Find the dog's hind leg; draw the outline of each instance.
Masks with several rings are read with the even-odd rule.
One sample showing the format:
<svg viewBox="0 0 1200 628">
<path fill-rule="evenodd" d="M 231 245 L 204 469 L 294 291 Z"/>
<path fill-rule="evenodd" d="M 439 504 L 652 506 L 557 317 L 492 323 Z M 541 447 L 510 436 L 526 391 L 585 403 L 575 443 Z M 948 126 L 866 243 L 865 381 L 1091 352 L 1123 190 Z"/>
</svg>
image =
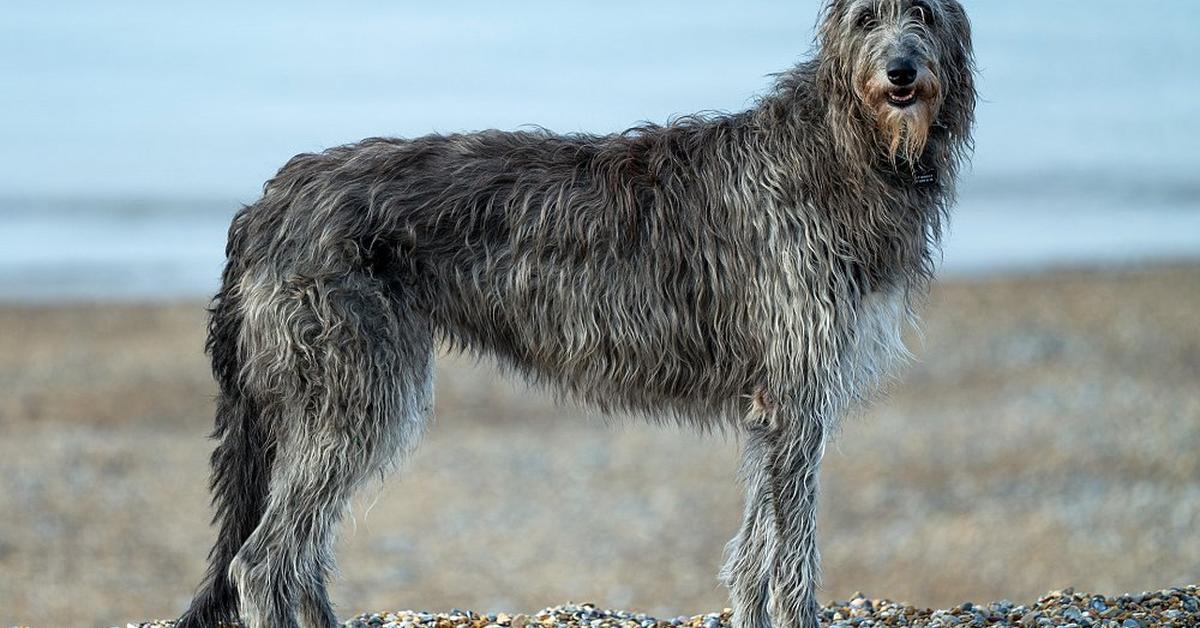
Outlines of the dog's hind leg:
<svg viewBox="0 0 1200 628">
<path fill-rule="evenodd" d="M 252 628 L 298 626 L 297 607 L 304 626 L 329 628 L 337 623 L 327 597 L 324 584 L 333 567 L 332 545 L 337 526 L 355 489 L 371 476 L 383 473 L 400 454 L 412 448 L 420 435 L 432 404 L 431 380 L 432 338 L 428 321 L 374 279 L 347 275 L 327 282 L 308 280 L 272 292 L 275 303 L 263 321 L 249 321 L 269 326 L 254 332 L 267 340 L 286 338 L 286 353 L 266 351 L 258 381 L 282 395 L 273 419 L 278 441 L 266 510 L 259 525 L 234 559 L 229 572 L 238 589 L 243 621 Z"/>
<path fill-rule="evenodd" d="M 766 462 L 768 453 L 767 444 L 767 428 L 752 420 L 748 426 L 743 449 L 740 476 L 745 492 L 745 502 L 742 526 L 737 535 L 726 547 L 727 558 L 720 577 L 729 589 L 733 611 L 732 623 L 735 628 L 769 628 L 771 624 L 768 615 L 770 567 L 775 539 L 774 518 L 771 502 Z"/>
<path fill-rule="evenodd" d="M 216 513 L 214 520 L 219 529 L 204 579 L 187 611 L 178 621 L 179 628 L 206 628 L 232 621 L 237 613 L 237 593 L 228 577 L 228 567 L 243 543 L 257 526 L 265 507 L 273 450 L 263 424 L 260 404 L 246 394 L 240 382 L 241 364 L 238 347 L 242 320 L 236 288 L 236 266 L 226 270 L 223 287 L 215 300 L 209 325 L 207 348 L 213 359 L 214 374 L 219 384 L 215 436 L 220 441 L 211 458 L 212 473 L 211 486 Z"/>
<path fill-rule="evenodd" d="M 819 608 L 815 595 L 820 578 L 816 528 L 817 518 L 818 475 L 827 437 L 825 424 L 818 416 L 802 411 L 791 412 L 785 409 L 768 438 L 766 468 L 774 517 L 775 541 L 770 570 L 770 613 L 772 624 L 779 627 L 817 628 Z"/>
</svg>

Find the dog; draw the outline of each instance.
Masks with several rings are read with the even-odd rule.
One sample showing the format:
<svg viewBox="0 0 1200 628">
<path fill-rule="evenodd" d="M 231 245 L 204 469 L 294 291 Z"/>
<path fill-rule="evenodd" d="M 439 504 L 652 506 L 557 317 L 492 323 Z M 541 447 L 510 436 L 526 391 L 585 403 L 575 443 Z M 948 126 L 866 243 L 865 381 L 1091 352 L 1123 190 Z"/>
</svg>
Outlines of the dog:
<svg viewBox="0 0 1200 628">
<path fill-rule="evenodd" d="M 235 620 L 254 627 L 337 626 L 326 590 L 337 524 L 357 486 L 393 468 L 418 442 L 432 408 L 435 345 L 489 357 L 527 379 L 607 412 L 641 414 L 705 430 L 734 430 L 744 442 L 741 471 L 746 497 L 743 524 L 728 548 L 722 579 L 729 586 L 736 628 L 817 627 L 819 563 L 815 529 L 820 461 L 840 417 L 871 398 L 906 352 L 900 335 L 931 279 L 959 168 L 970 155 L 976 93 L 969 19 L 957 0 L 832 0 L 823 8 L 813 57 L 776 76 L 773 87 L 745 112 L 692 116 L 611 135 L 489 131 L 402 139 L 377 138 L 292 158 L 265 186 L 262 198 L 237 212 L 230 228 L 221 288 L 212 302 L 207 345 L 219 386 L 211 483 L 218 535 L 204 580 L 180 625 L 192 628 Z"/>
</svg>

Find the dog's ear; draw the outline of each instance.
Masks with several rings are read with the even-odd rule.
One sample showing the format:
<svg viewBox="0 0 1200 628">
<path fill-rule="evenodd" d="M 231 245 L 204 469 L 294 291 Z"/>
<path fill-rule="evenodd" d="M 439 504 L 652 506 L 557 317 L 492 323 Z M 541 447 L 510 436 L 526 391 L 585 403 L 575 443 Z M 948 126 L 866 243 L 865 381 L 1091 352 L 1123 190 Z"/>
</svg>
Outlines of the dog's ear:
<svg viewBox="0 0 1200 628">
<path fill-rule="evenodd" d="M 820 80 L 825 84 L 822 89 L 827 93 L 840 88 L 849 69 L 843 62 L 845 56 L 840 49 L 845 39 L 843 32 L 843 19 L 851 4 L 850 0 L 829 0 L 820 15 L 816 29 L 817 47 L 817 59 L 820 69 Z"/>
<path fill-rule="evenodd" d="M 948 62 L 943 69 L 944 79 L 947 84 L 946 97 L 938 122 L 947 130 L 951 137 L 967 143 L 974 120 L 977 97 L 975 77 L 975 64 L 970 21 L 963 6 L 956 0 L 945 0 L 944 40 Z"/>
<path fill-rule="evenodd" d="M 851 0 L 829 0 L 818 15 L 817 31 L 820 42 L 824 44 L 836 37 L 844 17 L 849 10 Z"/>
</svg>

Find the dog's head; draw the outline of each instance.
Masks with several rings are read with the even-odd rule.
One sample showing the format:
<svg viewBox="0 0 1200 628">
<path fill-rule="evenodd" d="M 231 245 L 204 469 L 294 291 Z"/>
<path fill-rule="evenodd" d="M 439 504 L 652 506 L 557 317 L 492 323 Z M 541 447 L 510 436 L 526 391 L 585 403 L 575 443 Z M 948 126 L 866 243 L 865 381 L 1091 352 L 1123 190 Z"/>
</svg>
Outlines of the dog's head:
<svg viewBox="0 0 1200 628">
<path fill-rule="evenodd" d="M 851 95 L 858 118 L 871 121 L 877 133 L 878 143 L 894 159 L 901 156 L 915 162 L 924 151 L 934 127 L 944 128 L 950 136 L 966 137 L 973 117 L 975 93 L 972 75 L 972 47 L 969 21 L 963 8 L 957 0 L 832 0 L 827 6 L 820 29 L 821 59 L 829 79 L 843 92 Z"/>
</svg>

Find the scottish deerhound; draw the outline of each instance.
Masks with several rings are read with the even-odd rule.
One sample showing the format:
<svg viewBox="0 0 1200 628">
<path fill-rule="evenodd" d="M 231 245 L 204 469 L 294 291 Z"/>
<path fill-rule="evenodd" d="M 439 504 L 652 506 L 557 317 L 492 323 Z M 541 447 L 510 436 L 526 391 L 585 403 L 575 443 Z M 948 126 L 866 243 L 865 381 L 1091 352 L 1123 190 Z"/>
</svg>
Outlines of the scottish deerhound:
<svg viewBox="0 0 1200 628">
<path fill-rule="evenodd" d="M 816 627 L 818 564 L 815 529 L 819 461 L 839 417 L 868 397 L 904 350 L 899 332 L 929 280 L 959 166 L 969 151 L 975 96 L 969 20 L 956 0 L 831 0 L 824 9 L 815 57 L 779 75 L 773 89 L 742 113 L 688 117 L 607 136 L 495 131 L 403 139 L 373 139 L 291 159 L 265 186 L 262 198 L 238 212 L 230 229 L 223 283 L 213 302 L 207 347 L 219 385 L 212 484 L 219 533 L 205 579 L 182 624 L 206 627 L 238 617 L 252 627 L 332 626 L 337 623 L 326 594 L 335 528 L 352 493 L 366 478 L 383 473 L 416 445 L 431 411 L 434 344 L 491 357 L 530 380 L 607 411 L 643 414 L 705 429 L 728 429 L 743 435 L 744 520 L 723 569 L 738 628 Z"/>
</svg>

